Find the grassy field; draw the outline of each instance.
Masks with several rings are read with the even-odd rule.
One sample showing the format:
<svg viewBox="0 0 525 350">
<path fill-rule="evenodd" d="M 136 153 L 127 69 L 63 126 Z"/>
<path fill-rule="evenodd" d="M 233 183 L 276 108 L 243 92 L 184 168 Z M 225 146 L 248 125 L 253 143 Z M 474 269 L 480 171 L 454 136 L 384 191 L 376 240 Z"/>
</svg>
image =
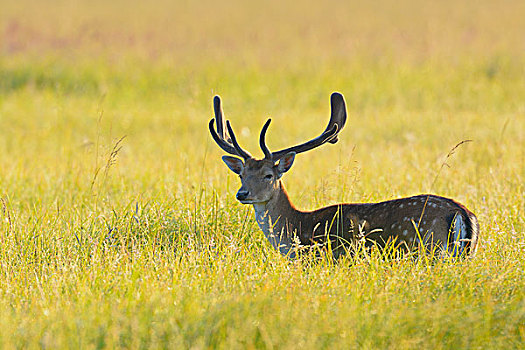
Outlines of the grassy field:
<svg viewBox="0 0 525 350">
<path fill-rule="evenodd" d="M 0 29 L 0 348 L 389 348 L 410 349 L 523 348 L 525 340 L 525 28 L 523 1 L 431 2 L 407 1 L 362 3 L 269 1 L 259 5 L 249 2 L 25 1 L 1 3 Z M 482 229 L 478 255 L 471 260 L 430 263 L 413 259 L 385 260 L 376 255 L 333 263 L 330 259 L 289 261 L 273 250 L 256 225 L 252 208 L 238 203 L 234 197 L 240 181 L 220 161 L 221 152 L 208 135 L 207 123 L 213 114 L 212 97 L 218 93 L 245 149 L 259 155 L 258 131 L 269 114 L 274 119 L 266 140 L 274 150 L 317 136 L 329 117 L 329 96 L 334 90 L 345 94 L 350 118 L 338 144 L 300 155 L 284 179 L 294 204 L 305 210 L 337 202 L 378 201 L 427 192 L 456 198 L 477 214 Z M 446 155 L 458 142 L 469 139 L 450 156 Z"/>
</svg>

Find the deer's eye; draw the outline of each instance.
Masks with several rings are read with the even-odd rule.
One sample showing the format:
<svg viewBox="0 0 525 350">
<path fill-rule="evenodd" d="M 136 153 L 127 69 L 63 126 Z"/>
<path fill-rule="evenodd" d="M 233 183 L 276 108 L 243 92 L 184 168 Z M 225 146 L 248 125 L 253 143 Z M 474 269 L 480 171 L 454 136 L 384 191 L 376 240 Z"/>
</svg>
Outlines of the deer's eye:
<svg viewBox="0 0 525 350">
<path fill-rule="evenodd" d="M 264 179 L 269 180 L 271 180 L 273 177 L 273 175 L 269 174 L 267 175 L 266 176 L 265 174 Z"/>
</svg>

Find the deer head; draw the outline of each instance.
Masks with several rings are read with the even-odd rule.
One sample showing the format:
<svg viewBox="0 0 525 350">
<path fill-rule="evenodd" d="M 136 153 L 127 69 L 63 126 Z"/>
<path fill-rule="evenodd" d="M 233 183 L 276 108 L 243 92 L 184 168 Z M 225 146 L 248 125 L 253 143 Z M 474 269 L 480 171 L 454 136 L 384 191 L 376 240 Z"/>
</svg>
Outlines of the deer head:
<svg viewBox="0 0 525 350">
<path fill-rule="evenodd" d="M 347 115 L 343 95 L 334 92 L 331 96 L 331 115 L 328 125 L 321 135 L 307 142 L 272 153 L 266 145 L 265 138 L 271 119 L 267 120 L 260 132 L 259 143 L 264 155 L 264 159 L 256 159 L 240 147 L 229 121 L 224 121 L 219 95 L 214 97 L 214 104 L 215 118 L 210 120 L 209 129 L 213 139 L 225 152 L 238 157 L 226 156 L 221 157 L 229 169 L 240 176 L 242 185 L 235 197 L 243 204 L 256 204 L 268 202 L 280 187 L 280 180 L 283 174 L 289 170 L 293 164 L 296 154 L 308 151 L 328 142 L 336 144 L 338 134 L 345 125 Z M 216 131 L 213 124 L 216 123 Z"/>
</svg>

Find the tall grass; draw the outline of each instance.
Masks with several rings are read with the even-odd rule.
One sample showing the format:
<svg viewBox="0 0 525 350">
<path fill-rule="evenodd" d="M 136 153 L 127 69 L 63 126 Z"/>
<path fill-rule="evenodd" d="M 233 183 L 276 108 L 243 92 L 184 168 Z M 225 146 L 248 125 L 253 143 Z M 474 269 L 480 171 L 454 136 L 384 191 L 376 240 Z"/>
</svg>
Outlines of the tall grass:
<svg viewBox="0 0 525 350">
<path fill-rule="evenodd" d="M 49 1 L 45 3 L 15 2 L 2 5 L 0 75 L 0 346 L 7 348 L 432 348 L 521 348 L 525 342 L 525 217 L 525 64 L 521 2 L 483 2 L 476 4 L 397 2 L 382 1 L 372 4 L 268 2 L 264 6 L 237 1 L 222 3 L 126 3 Z M 238 130 L 240 141 L 250 152 L 258 153 L 257 135 L 268 114 L 275 120 L 267 136 L 270 148 L 284 147 L 318 135 L 328 118 L 330 92 L 344 93 L 350 117 L 338 143 L 301 155 L 284 180 L 294 203 L 305 210 L 337 202 L 379 201 L 428 191 L 456 198 L 477 214 L 481 227 L 481 246 L 475 259 L 432 263 L 411 259 L 385 259 L 375 253 L 367 258 L 344 259 L 335 265 L 330 259 L 286 260 L 271 248 L 253 219 L 253 210 L 234 201 L 238 181 L 220 161 L 221 153 L 207 133 L 214 93 L 222 95 L 225 113 Z M 449 156 L 449 150 L 464 139 L 472 139 Z"/>
</svg>

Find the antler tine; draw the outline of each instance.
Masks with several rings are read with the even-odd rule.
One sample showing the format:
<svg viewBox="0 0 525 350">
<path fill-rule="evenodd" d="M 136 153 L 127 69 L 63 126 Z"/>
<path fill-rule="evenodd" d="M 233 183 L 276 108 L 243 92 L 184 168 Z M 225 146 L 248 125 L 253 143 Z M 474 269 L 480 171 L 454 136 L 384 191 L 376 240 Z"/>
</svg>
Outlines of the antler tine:
<svg viewBox="0 0 525 350">
<path fill-rule="evenodd" d="M 284 149 L 273 153 L 272 154 L 273 159 L 276 160 L 290 152 L 301 153 L 317 147 L 327 142 L 334 143 L 338 142 L 338 134 L 345 125 L 347 116 L 344 98 L 340 93 L 334 92 L 331 96 L 331 114 L 329 122 L 326 128 L 320 136 L 302 144 Z"/>
<path fill-rule="evenodd" d="M 209 123 L 209 129 L 213 139 L 224 151 L 230 154 L 240 156 L 245 159 L 251 158 L 251 155 L 242 149 L 238 144 L 235 138 L 233 131 L 229 125 L 229 121 L 226 121 L 227 131 L 225 130 L 224 121 L 221 105 L 221 101 L 219 96 L 215 96 L 213 101 L 214 105 L 215 119 L 211 119 Z M 214 125 L 214 121 L 216 121 L 217 127 L 217 131 L 215 130 Z"/>
<path fill-rule="evenodd" d="M 237 152 L 239 156 L 243 157 L 246 160 L 250 158 L 252 156 L 241 148 L 237 141 L 234 133 L 229 121 L 227 119 L 226 123 L 227 129 L 234 147 Z"/>
<path fill-rule="evenodd" d="M 214 140 L 219 146 L 222 149 L 226 152 L 233 155 L 238 155 L 238 154 L 234 147 L 227 142 L 223 137 L 219 136 L 215 130 L 214 125 L 214 119 L 211 119 L 209 123 L 209 128 L 211 135 Z"/>
<path fill-rule="evenodd" d="M 224 139 L 229 142 L 229 136 L 227 140 L 224 138 L 225 134 L 224 121 L 222 109 L 221 105 L 221 101 L 220 96 L 216 95 L 213 100 L 214 108 L 215 118 L 217 122 L 217 132 L 220 136 L 220 137 Z"/>
<path fill-rule="evenodd" d="M 338 129 L 336 136 L 327 141 L 334 144 L 339 140 L 337 136 L 340 130 L 342 130 L 346 122 L 347 117 L 346 106 L 344 98 L 342 94 L 335 92 L 331 94 L 331 114 L 329 123 L 325 131 L 329 129 L 331 125 L 337 125 Z"/>
<path fill-rule="evenodd" d="M 266 132 L 271 122 L 271 119 L 268 119 L 266 123 L 264 125 L 261 131 L 259 140 L 260 146 L 264 154 L 266 159 L 272 160 L 272 154 L 268 148 L 265 143 L 265 138 Z"/>
</svg>

